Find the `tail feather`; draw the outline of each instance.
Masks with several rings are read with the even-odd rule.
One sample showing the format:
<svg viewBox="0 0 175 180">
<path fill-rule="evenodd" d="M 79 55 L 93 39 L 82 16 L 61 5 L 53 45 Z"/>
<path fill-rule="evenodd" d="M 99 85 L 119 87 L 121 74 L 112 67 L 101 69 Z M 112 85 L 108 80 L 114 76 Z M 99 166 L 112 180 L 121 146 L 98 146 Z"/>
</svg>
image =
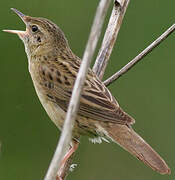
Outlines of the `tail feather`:
<svg viewBox="0 0 175 180">
<path fill-rule="evenodd" d="M 105 129 L 112 140 L 121 146 L 126 150 L 150 167 L 161 174 L 170 174 L 171 172 L 170 168 L 168 166 L 164 160 L 153 150 L 151 146 L 147 143 L 131 128 L 127 126 L 123 125 L 113 124 L 113 125 L 109 127 L 105 127 Z"/>
</svg>

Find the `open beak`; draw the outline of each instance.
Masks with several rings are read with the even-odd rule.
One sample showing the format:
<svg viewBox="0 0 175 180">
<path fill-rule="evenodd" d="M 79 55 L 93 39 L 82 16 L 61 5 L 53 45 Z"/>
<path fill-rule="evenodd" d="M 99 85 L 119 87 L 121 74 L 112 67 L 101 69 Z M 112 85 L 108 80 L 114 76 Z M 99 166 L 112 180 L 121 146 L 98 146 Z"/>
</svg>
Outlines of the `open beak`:
<svg viewBox="0 0 175 180">
<path fill-rule="evenodd" d="M 5 32 L 11 33 L 19 35 L 19 37 L 23 38 L 25 36 L 26 32 L 27 31 L 13 30 L 2 30 Z M 25 15 L 16 9 L 15 8 L 11 8 L 11 10 L 15 12 L 23 21 L 25 24 L 26 24 L 25 18 L 27 16 Z"/>
</svg>

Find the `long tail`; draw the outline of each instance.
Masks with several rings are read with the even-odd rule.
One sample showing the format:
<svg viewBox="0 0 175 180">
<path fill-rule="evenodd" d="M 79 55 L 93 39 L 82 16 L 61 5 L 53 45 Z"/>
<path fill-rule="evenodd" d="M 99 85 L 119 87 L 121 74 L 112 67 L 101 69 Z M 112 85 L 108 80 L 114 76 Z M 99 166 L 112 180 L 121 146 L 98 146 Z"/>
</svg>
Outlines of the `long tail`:
<svg viewBox="0 0 175 180">
<path fill-rule="evenodd" d="M 150 145 L 143 140 L 133 129 L 125 125 L 112 124 L 114 125 L 107 127 L 102 127 L 108 132 L 108 136 L 110 136 L 114 142 L 115 142 L 121 146 L 126 150 L 150 167 L 161 174 L 170 174 L 171 172 L 170 168 L 168 166 L 164 160 L 152 149 Z"/>
</svg>

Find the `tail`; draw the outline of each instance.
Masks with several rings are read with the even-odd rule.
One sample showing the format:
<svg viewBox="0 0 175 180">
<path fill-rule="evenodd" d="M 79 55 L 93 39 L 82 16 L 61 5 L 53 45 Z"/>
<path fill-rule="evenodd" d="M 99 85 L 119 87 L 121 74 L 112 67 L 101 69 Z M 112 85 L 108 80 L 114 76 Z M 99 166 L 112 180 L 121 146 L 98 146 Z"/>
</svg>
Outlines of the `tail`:
<svg viewBox="0 0 175 180">
<path fill-rule="evenodd" d="M 113 124 L 112 126 L 104 127 L 104 129 L 105 129 L 112 140 L 117 143 L 121 146 L 126 150 L 136 157 L 140 160 L 144 162 L 145 164 L 161 174 L 170 174 L 171 172 L 170 168 L 169 168 L 164 160 L 152 149 L 150 145 L 145 142 L 133 129 L 125 125 Z"/>
</svg>

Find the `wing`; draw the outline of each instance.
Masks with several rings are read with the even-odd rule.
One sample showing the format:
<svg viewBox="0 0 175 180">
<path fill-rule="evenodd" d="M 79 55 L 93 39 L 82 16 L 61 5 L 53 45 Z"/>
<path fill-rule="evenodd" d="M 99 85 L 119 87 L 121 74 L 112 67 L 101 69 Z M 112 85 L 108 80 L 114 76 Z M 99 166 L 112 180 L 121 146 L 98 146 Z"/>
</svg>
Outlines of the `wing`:
<svg viewBox="0 0 175 180">
<path fill-rule="evenodd" d="M 119 106 L 117 102 L 106 87 L 90 69 L 89 69 L 80 100 L 80 104 L 78 113 L 80 116 L 84 116 L 95 120 L 112 122 L 122 124 L 134 124 L 134 119 L 124 112 Z M 80 64 L 80 61 L 76 59 L 75 61 L 70 61 L 61 59 L 50 62 L 44 62 L 40 64 L 39 70 L 40 82 L 43 86 L 46 94 L 50 100 L 57 104 L 65 111 L 67 110 L 73 87 Z"/>
</svg>

